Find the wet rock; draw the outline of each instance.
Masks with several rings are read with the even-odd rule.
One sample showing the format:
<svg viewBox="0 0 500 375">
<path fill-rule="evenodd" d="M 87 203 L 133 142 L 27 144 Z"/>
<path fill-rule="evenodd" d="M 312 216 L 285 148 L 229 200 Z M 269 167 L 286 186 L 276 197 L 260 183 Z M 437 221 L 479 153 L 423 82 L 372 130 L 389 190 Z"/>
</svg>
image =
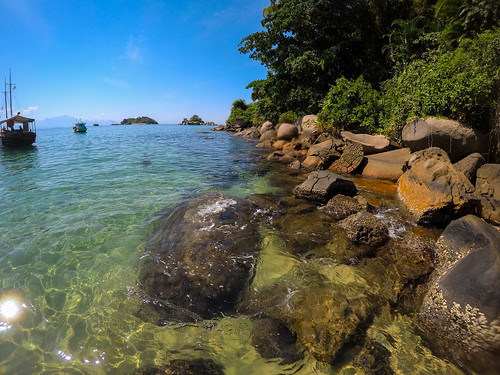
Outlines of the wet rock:
<svg viewBox="0 0 500 375">
<path fill-rule="evenodd" d="M 326 205 L 320 208 L 325 214 L 331 217 L 335 220 L 341 220 L 346 218 L 351 215 L 363 210 L 364 208 L 363 206 L 357 199 L 340 194 L 330 199 Z"/>
<path fill-rule="evenodd" d="M 361 144 L 364 154 L 367 155 L 388 151 L 391 145 L 390 140 L 386 137 L 382 135 L 356 134 L 346 131 L 342 131 L 341 134 L 342 137 L 345 142 L 355 142 Z"/>
<path fill-rule="evenodd" d="M 416 119 L 406 124 L 402 130 L 402 142 L 414 152 L 432 147 L 438 147 L 445 151 L 449 156 L 453 163 L 475 152 L 484 153 L 489 151 L 483 135 L 476 130 L 465 126 L 456 121 L 444 119 L 439 119 L 430 117 L 425 119 Z"/>
<path fill-rule="evenodd" d="M 296 343 L 296 335 L 291 332 L 282 322 L 272 318 L 261 318 L 254 321 L 254 327 L 252 333 L 252 345 L 263 358 L 282 358 L 281 364 L 291 364 L 303 358 L 303 354 L 298 351 Z"/>
<path fill-rule="evenodd" d="M 378 342 L 374 340 L 368 339 L 365 343 L 362 350 L 356 357 L 356 362 L 370 374 L 379 375 L 391 375 L 395 374 L 394 370 L 391 367 L 390 359 L 391 355 L 391 352 Z"/>
<path fill-rule="evenodd" d="M 153 367 L 149 369 L 136 372 L 137 375 L 224 375 L 224 368 L 220 365 L 216 364 L 212 359 L 205 359 L 185 360 L 179 359 L 171 361 L 166 367 Z"/>
<path fill-rule="evenodd" d="M 399 198 L 414 215 L 420 225 L 440 226 L 448 224 L 453 218 L 475 212 L 479 201 L 474 192 L 474 187 L 463 174 L 455 171 L 445 152 L 438 148 L 430 148 L 412 154 L 408 162 L 408 169 L 398 180 L 397 194 Z"/>
<path fill-rule="evenodd" d="M 338 223 L 339 225 L 346 233 L 348 238 L 353 242 L 366 245 L 372 248 L 376 248 L 381 246 L 386 243 L 389 239 L 387 226 L 381 222 L 378 218 L 367 212 L 363 211 L 352 215 Z"/>
<path fill-rule="evenodd" d="M 485 219 L 495 224 L 500 224 L 500 164 L 486 164 L 479 168 L 477 172 L 476 191 L 480 199 L 480 203 L 479 214 Z"/>
<path fill-rule="evenodd" d="M 344 346 L 356 340 L 363 333 L 365 324 L 372 316 L 371 306 L 366 299 L 359 294 L 359 290 L 352 290 L 349 286 L 341 292 L 331 290 L 327 288 L 317 288 L 302 291 L 293 295 L 289 302 L 293 314 L 289 317 L 290 325 L 300 341 L 316 359 L 328 363 L 333 363 Z"/>
<path fill-rule="evenodd" d="M 291 140 L 298 137 L 299 132 L 298 131 L 298 127 L 293 124 L 285 123 L 281 123 L 283 124 L 280 124 L 277 130 L 277 139 L 290 141 Z"/>
<path fill-rule="evenodd" d="M 486 162 L 482 155 L 478 153 L 474 153 L 457 162 L 457 163 L 452 164 L 456 171 L 463 173 L 472 184 L 474 184 L 476 180 L 476 173 L 479 168 Z"/>
<path fill-rule="evenodd" d="M 245 288 L 251 278 L 259 242 L 251 240 L 257 236 L 257 226 L 254 221 L 256 208 L 242 201 L 219 194 L 207 194 L 199 198 L 183 204 L 176 208 L 162 224 L 148 245 L 145 255 L 141 257 L 139 280 L 141 286 L 147 295 L 164 303 L 186 309 L 205 318 L 210 318 L 224 312 L 232 311 L 241 290 Z"/>
<path fill-rule="evenodd" d="M 332 238 L 332 234 L 334 226 L 330 219 L 314 207 L 316 206 L 300 205 L 293 208 L 286 210 L 286 214 L 278 217 L 274 220 L 275 227 L 283 239 L 286 244 L 287 252 L 294 255 L 299 255 L 322 246 L 329 242 Z"/>
<path fill-rule="evenodd" d="M 402 148 L 404 149 L 399 149 L 366 156 L 360 166 L 360 173 L 365 176 L 388 180 L 395 181 L 403 174 L 403 167 L 410 157 L 410 148 Z"/>
<path fill-rule="evenodd" d="M 437 242 L 437 267 L 419 314 L 419 318 L 428 335 L 436 346 L 454 356 L 470 362 L 473 366 L 493 371 L 500 371 L 500 363 L 498 355 L 500 348 L 500 232 L 480 218 L 472 215 L 468 215 L 449 224 Z"/>
<path fill-rule="evenodd" d="M 364 259 L 361 265 L 362 273 L 372 280 L 378 280 L 373 285 L 372 293 L 376 294 L 382 301 L 387 301 L 410 314 L 418 312 L 426 289 L 425 285 L 430 274 L 435 268 L 435 243 L 431 240 L 424 239 L 408 233 L 403 238 L 391 239 L 388 243 L 378 250 L 375 257 Z"/>
<path fill-rule="evenodd" d="M 344 148 L 342 152 L 341 157 L 333 162 L 328 169 L 333 172 L 338 173 L 350 173 L 357 169 L 360 165 L 364 157 L 364 154 L 362 145 L 356 142 L 349 142 Z"/>
<path fill-rule="evenodd" d="M 327 171 L 314 171 L 309 174 L 307 180 L 293 189 L 294 195 L 300 198 L 304 198 L 323 203 L 325 203 L 335 195 L 338 194 L 344 194 L 350 196 L 356 195 L 357 190 L 353 182 L 340 176 L 340 175 Z"/>
</svg>

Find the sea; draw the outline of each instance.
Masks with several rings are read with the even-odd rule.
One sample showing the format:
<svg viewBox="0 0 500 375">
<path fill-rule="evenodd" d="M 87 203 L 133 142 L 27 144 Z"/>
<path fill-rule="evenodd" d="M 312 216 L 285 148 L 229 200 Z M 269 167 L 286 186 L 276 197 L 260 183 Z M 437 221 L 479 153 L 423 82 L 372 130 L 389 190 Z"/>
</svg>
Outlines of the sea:
<svg viewBox="0 0 500 375">
<path fill-rule="evenodd" d="M 166 365 L 173 359 L 193 360 L 208 359 L 221 366 L 226 374 L 362 374 L 360 366 L 345 361 L 341 366 L 333 367 L 317 361 L 304 350 L 303 359 L 289 364 L 278 358 L 262 358 L 252 342 L 252 328 L 255 318 L 243 315 L 225 316 L 201 323 L 173 323 L 160 326 L 143 320 L 135 314 L 142 302 L 137 292 L 137 265 L 160 220 L 178 204 L 207 192 L 219 192 L 236 197 L 280 192 L 270 181 L 271 170 L 256 163 L 263 155 L 253 142 L 228 133 L 212 131 L 206 126 L 154 125 L 88 127 L 87 133 L 73 133 L 71 128 L 38 129 L 36 145 L 22 149 L 0 149 L 0 374 L 141 374 Z M 392 354 L 393 367 L 404 373 L 421 374 L 433 373 L 462 374 L 460 370 L 448 361 L 436 357 L 422 343 L 410 318 L 400 315 L 380 317 L 378 334 L 381 341 L 387 332 L 392 339 L 387 345 Z M 296 258 L 279 251 L 264 267 L 276 267 L 272 275 L 280 274 L 299 262 Z"/>
</svg>

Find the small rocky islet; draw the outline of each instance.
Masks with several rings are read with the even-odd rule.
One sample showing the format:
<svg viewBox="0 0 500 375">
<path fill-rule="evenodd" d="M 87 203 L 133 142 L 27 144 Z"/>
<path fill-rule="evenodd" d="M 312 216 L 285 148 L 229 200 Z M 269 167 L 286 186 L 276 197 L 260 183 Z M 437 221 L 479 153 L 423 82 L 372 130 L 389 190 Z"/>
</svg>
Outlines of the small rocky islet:
<svg viewBox="0 0 500 375">
<path fill-rule="evenodd" d="M 308 355 L 333 368 L 349 362 L 358 373 L 391 374 L 401 372 L 397 360 L 391 360 L 392 352 L 398 345 L 393 337 L 377 334 L 377 327 L 390 316 L 414 321 L 416 334 L 434 354 L 451 362 L 466 373 L 497 374 L 500 369 L 500 164 L 485 163 L 489 148 L 484 136 L 454 121 L 432 118 L 415 120 L 407 124 L 402 133 L 403 146 L 385 137 L 342 132 L 337 135 L 322 132 L 311 114 L 292 124 L 274 125 L 268 121 L 257 128 L 218 127 L 213 130 L 231 131 L 255 141 L 266 152 L 275 172 L 270 182 L 282 188 L 279 194 L 258 194 L 238 198 L 219 193 L 210 193 L 178 205 L 162 222 L 149 242 L 138 268 L 138 283 L 144 296 L 144 307 L 137 315 L 142 319 L 164 325 L 173 322 L 197 323 L 226 316 L 245 314 L 254 320 L 253 345 L 263 358 L 277 358 L 283 363 L 292 363 Z M 143 373 L 176 373 L 174 368 L 196 368 L 198 359 L 156 369 Z M 203 364 L 206 373 L 223 374 L 223 368 L 214 360 Z M 280 264 L 275 260 L 284 253 L 296 262 Z M 264 278 L 259 275 L 267 267 L 268 274 Z M 438 367 L 430 370 L 440 374 Z"/>
</svg>

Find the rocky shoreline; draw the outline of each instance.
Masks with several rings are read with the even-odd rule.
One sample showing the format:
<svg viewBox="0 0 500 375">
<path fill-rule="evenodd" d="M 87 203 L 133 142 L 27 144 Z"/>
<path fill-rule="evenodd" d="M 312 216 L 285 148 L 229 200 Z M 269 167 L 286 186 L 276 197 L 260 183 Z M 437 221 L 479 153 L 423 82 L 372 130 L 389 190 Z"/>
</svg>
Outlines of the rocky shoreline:
<svg viewBox="0 0 500 375">
<path fill-rule="evenodd" d="M 139 268 L 139 285 L 147 297 L 141 317 L 163 325 L 171 321 L 200 322 L 225 315 L 242 314 L 255 317 L 253 341 L 257 351 L 265 358 L 280 358 L 285 363 L 294 363 L 307 353 L 319 361 L 332 366 L 350 361 L 354 367 L 366 373 L 391 374 L 399 372 L 391 359 L 391 348 L 371 333 L 387 313 L 416 318 L 420 335 L 434 352 L 470 372 L 493 375 L 500 371 L 500 239 L 499 223 L 500 165 L 484 162 L 485 146 L 479 134 L 456 135 L 458 130 L 465 131 L 460 124 L 449 124 L 448 137 L 432 133 L 433 126 L 443 130 L 442 119 L 421 119 L 410 123 L 403 141 L 408 148 L 381 136 L 358 135 L 346 132 L 336 135 L 319 132 L 314 116 L 306 116 L 295 124 L 263 124 L 260 128 L 234 129 L 224 126 L 215 129 L 258 140 L 258 146 L 270 150 L 268 159 L 284 166 L 288 186 L 282 196 L 254 195 L 241 199 L 219 194 L 209 194 L 179 206 L 166 218 L 150 241 Z M 297 260 L 272 270 L 273 277 L 261 278 L 262 270 L 281 256 L 273 250 L 279 244 L 280 253 Z M 214 374 L 224 374 L 223 369 L 214 361 Z"/>
</svg>

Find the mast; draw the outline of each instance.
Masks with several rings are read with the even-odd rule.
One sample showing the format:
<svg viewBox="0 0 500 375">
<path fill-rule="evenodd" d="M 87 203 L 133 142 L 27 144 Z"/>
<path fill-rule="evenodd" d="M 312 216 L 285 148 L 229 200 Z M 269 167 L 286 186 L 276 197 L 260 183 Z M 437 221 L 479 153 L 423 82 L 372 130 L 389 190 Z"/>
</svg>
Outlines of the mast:
<svg viewBox="0 0 500 375">
<path fill-rule="evenodd" d="M 9 84 L 10 100 L 10 111 L 11 117 L 13 117 L 12 102 L 12 90 L 11 73 L 11 69 L 9 69 Z"/>
<path fill-rule="evenodd" d="M 4 92 L 5 103 L 6 119 L 8 118 L 7 100 L 7 91 L 6 86 L 7 88 L 6 79 L 4 79 L 4 90 L 3 94 Z"/>
</svg>

